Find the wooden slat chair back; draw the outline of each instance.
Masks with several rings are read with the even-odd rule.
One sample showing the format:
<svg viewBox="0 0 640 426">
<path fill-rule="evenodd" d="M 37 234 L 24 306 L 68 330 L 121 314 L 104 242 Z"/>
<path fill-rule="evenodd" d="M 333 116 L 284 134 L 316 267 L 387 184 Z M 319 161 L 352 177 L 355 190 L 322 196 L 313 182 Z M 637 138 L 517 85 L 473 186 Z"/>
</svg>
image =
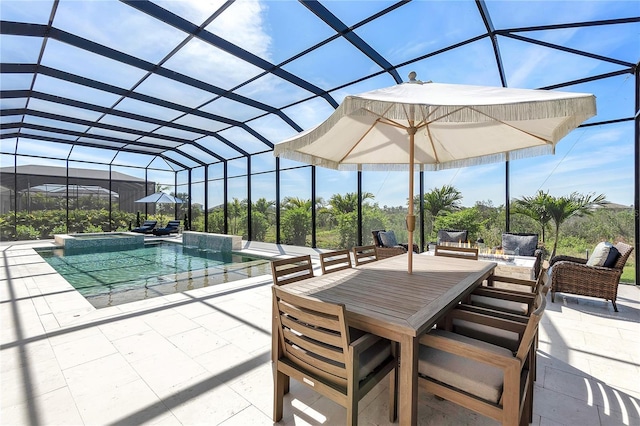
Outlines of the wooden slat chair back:
<svg viewBox="0 0 640 426">
<path fill-rule="evenodd" d="M 304 255 L 295 257 L 275 260 L 271 261 L 271 266 L 273 282 L 276 286 L 284 285 L 314 277 L 313 268 L 310 255 Z"/>
<path fill-rule="evenodd" d="M 359 246 L 353 247 L 354 260 L 355 266 L 357 266 L 368 263 L 373 262 L 378 260 L 378 250 L 376 246 L 372 245 L 366 246 Z"/>
<path fill-rule="evenodd" d="M 478 248 L 466 247 L 460 247 L 441 245 L 436 245 L 435 256 L 442 256 L 474 260 L 478 260 Z"/>
<path fill-rule="evenodd" d="M 358 401 L 384 378 L 391 375 L 389 416 L 390 422 L 395 420 L 397 407 L 396 386 L 398 361 L 395 349 L 390 341 L 377 336 L 349 328 L 344 305 L 324 302 L 287 292 L 285 287 L 273 286 L 273 308 L 277 318 L 277 344 L 272 355 L 274 366 L 274 422 L 281 421 L 283 414 L 283 398 L 289 387 L 289 377 L 294 379 L 343 406 L 347 409 L 347 425 L 357 425 Z"/>
<path fill-rule="evenodd" d="M 342 270 L 352 268 L 351 255 L 349 250 L 345 249 L 346 250 L 339 250 L 320 254 L 320 258 L 322 273 L 325 274 Z"/>
<path fill-rule="evenodd" d="M 490 326 L 517 333 L 520 337 L 518 346 L 514 351 L 476 339 L 445 330 L 435 329 L 420 339 L 421 344 L 419 356 L 419 385 L 431 393 L 498 421 L 505 425 L 526 425 L 532 421 L 533 405 L 533 375 L 531 369 L 533 353 L 532 348 L 546 304 L 546 299 L 539 294 L 536 302 L 537 308 L 531 314 L 525 323 L 503 319 L 488 315 L 483 315 L 455 308 L 449 315 L 467 321 L 475 321 Z"/>
<path fill-rule="evenodd" d="M 463 309 L 482 314 L 524 323 L 528 321 L 530 314 L 539 306 L 535 304 L 540 302 L 539 294 L 544 299 L 550 287 L 550 281 L 545 267 L 536 281 L 494 276 L 495 282 L 501 282 L 522 287 L 523 291 L 483 286 L 475 290 L 470 296 L 470 300 L 457 306 L 458 309 Z M 516 334 L 510 334 L 502 330 L 459 320 L 450 320 L 445 328 L 454 332 L 502 346 L 513 350 L 517 347 L 520 336 Z M 535 354 L 538 347 L 538 336 L 536 336 L 532 350 L 532 377 L 536 380 L 536 359 Z"/>
<path fill-rule="evenodd" d="M 549 289 L 549 282 L 548 275 L 545 268 L 543 268 L 536 281 L 504 276 L 492 276 L 488 281 L 488 286 L 477 287 L 465 302 L 469 304 L 498 310 L 515 314 L 528 316 L 533 310 L 535 299 L 538 293 L 543 292 L 545 296 Z M 507 287 L 502 286 L 498 287 L 496 284 L 502 285 L 506 283 Z"/>
</svg>

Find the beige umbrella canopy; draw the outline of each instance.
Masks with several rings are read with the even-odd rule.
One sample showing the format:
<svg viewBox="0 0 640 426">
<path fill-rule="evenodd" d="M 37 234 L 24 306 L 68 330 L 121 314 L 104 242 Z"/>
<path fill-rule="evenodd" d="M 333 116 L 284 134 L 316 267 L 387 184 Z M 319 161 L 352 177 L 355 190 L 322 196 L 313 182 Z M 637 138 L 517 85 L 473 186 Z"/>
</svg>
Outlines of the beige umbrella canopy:
<svg viewBox="0 0 640 426">
<path fill-rule="evenodd" d="M 409 82 L 352 96 L 348 96 L 327 120 L 314 128 L 275 145 L 273 155 L 315 165 L 341 170 L 436 170 L 491 163 L 553 153 L 559 140 L 587 119 L 596 114 L 595 96 L 588 94 L 551 91 L 432 83 L 423 83 L 415 79 L 415 73 L 411 73 Z M 410 245 L 413 240 L 415 222 L 413 203 L 409 202 L 407 221 Z M 409 173 L 409 200 L 413 200 L 413 173 Z M 412 251 L 409 250 L 408 272 L 412 273 Z"/>
</svg>

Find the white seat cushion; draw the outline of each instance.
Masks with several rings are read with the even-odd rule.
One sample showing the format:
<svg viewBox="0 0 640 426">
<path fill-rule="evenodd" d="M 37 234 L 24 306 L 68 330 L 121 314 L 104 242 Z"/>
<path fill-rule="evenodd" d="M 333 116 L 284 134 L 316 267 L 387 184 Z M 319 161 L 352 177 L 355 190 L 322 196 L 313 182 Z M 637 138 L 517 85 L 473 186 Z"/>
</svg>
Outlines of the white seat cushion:
<svg viewBox="0 0 640 426">
<path fill-rule="evenodd" d="M 514 353 L 518 350 L 519 343 L 519 337 L 518 333 L 469 321 L 454 319 L 453 322 L 453 331 L 456 333 L 493 344 L 508 349 Z"/>
<path fill-rule="evenodd" d="M 471 299 L 472 304 L 478 306 L 488 308 L 494 308 L 511 313 L 524 315 L 528 315 L 528 306 L 526 303 L 522 303 L 503 299 L 496 297 L 491 297 L 472 294 Z"/>
<path fill-rule="evenodd" d="M 502 370 L 492 366 L 436 349 L 421 345 L 419 351 L 419 363 L 418 368 L 420 374 L 437 380 L 491 402 L 498 403 L 503 389 L 503 375 Z M 436 329 L 431 331 L 430 333 L 473 345 L 498 354 L 511 357 L 513 356 L 510 350 L 484 342 L 454 333 Z"/>
</svg>

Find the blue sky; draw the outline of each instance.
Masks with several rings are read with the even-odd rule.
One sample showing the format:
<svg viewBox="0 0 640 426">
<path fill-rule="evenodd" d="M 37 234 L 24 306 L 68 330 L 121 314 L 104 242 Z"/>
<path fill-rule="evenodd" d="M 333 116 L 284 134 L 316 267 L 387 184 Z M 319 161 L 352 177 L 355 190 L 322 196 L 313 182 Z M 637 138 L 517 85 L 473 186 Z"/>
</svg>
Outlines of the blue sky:
<svg viewBox="0 0 640 426">
<path fill-rule="evenodd" d="M 627 205 L 633 203 L 633 122 L 576 129 L 559 143 L 555 155 L 510 162 L 510 196 L 533 195 L 539 188 L 558 196 L 573 192 L 605 194 L 610 201 Z M 355 30 L 358 35 L 394 65 L 476 36 L 485 31 L 474 1 L 415 1 Z M 290 60 L 296 54 L 335 34 L 298 1 L 237 1 L 205 29 L 275 64 Z M 53 25 L 149 62 L 159 61 L 186 37 L 183 32 L 152 19 L 125 4 L 114 1 L 61 1 Z M 508 87 L 538 88 L 619 70 L 625 66 L 498 36 Z M 487 6 L 496 29 L 640 16 L 640 1 L 566 1 L 562 2 L 488 1 Z M 399 68 L 397 73 L 404 79 L 410 71 L 417 71 L 419 79 L 447 83 L 501 86 L 490 41 L 486 39 Z M 291 60 L 282 68 L 322 88 L 334 88 L 381 69 L 344 39 L 337 39 L 304 57 Z M 633 63 L 640 59 L 640 23 L 520 33 L 527 37 Z M 229 89 L 262 71 L 195 38 L 162 66 Z M 304 130 L 325 120 L 334 110 L 324 99 L 308 99 L 311 93 L 268 74 L 235 91 L 240 94 L 280 108 Z M 123 87 L 132 87 L 145 73 L 50 39 L 42 64 Z M 494 205 L 504 204 L 504 163 L 425 173 L 425 189 L 451 184 L 462 192 L 464 206 L 491 199 Z M 22 139 L 18 144 L 18 153 L 37 156 L 44 151 L 56 160 L 20 158 L 21 165 L 33 161 L 61 166 L 66 158 L 92 168 L 81 161 L 109 160 L 124 173 L 141 174 L 126 165 L 150 164 L 154 168 L 169 170 L 165 162 L 148 156 L 91 149 Z M 634 115 L 634 78 L 629 74 L 567 87 L 563 91 L 594 93 L 599 113 L 589 123 Z M 221 98 L 202 108 L 206 111 L 243 120 L 274 144 L 294 135 L 296 130 L 271 114 L 254 119 L 261 111 Z M 154 75 L 142 81 L 135 91 L 193 107 L 211 99 L 210 93 Z M 364 186 L 380 205 L 404 205 L 407 197 L 407 175 L 401 172 L 369 172 L 364 174 Z M 33 89 L 62 96 L 74 97 L 102 105 L 113 105 L 116 95 L 40 76 Z M 46 24 L 50 13 L 52 1 L 2 1 L 0 8 L 2 19 Z M 393 4 L 388 1 L 335 1 L 321 3 L 349 26 Z M 3 62 L 36 62 L 40 47 L 40 39 L 5 35 L 0 38 L 0 52 Z M 156 1 L 160 6 L 195 23 L 201 23 L 222 5 L 222 1 Z M 318 195 L 326 199 L 335 193 L 356 192 L 356 174 L 318 169 Z M 305 168 L 283 172 L 282 195 L 310 198 L 309 171 Z M 396 84 L 390 75 L 386 73 L 330 93 L 337 102 L 350 95 Z M 267 150 L 264 144 L 243 130 L 226 129 L 219 133 L 252 154 Z M 177 112 L 126 99 L 116 108 L 170 119 L 178 116 Z M 252 180 L 252 197 L 276 198 L 273 180 L 266 175 Z M 31 82 L 27 76 L 2 74 L 2 89 L 27 88 Z M 225 127 L 219 123 L 188 115 L 177 122 L 216 131 Z M 275 167 L 271 153 L 254 156 L 251 171 L 264 171 Z M 208 136 L 199 141 L 229 159 L 238 153 Z M 231 180 L 231 197 L 246 198 L 246 183 L 241 179 Z M 229 161 L 230 176 L 246 173 L 246 160 Z M 173 174 L 151 170 L 149 177 L 172 185 Z M 54 112 L 59 106 L 35 99 L 29 107 Z M 122 117 L 106 116 L 101 121 L 124 126 L 133 126 Z M 215 205 L 221 196 L 219 187 L 212 183 L 209 205 Z M 69 108 L 69 114 L 97 120 L 97 114 Z M 193 136 L 175 129 L 161 129 L 162 134 L 183 137 Z M 1 153 L 14 152 L 10 141 L 1 141 Z M 3 108 L 11 108 L 16 100 L 1 100 Z M 200 189 L 194 192 L 194 202 L 203 202 Z M 28 121 L 43 124 L 45 120 L 28 117 Z M 282 160 L 282 167 L 300 165 Z M 214 165 L 209 176 L 220 173 Z M 97 133 L 111 134 L 103 130 L 91 129 Z M 9 158 L 0 154 L 3 165 Z"/>
</svg>

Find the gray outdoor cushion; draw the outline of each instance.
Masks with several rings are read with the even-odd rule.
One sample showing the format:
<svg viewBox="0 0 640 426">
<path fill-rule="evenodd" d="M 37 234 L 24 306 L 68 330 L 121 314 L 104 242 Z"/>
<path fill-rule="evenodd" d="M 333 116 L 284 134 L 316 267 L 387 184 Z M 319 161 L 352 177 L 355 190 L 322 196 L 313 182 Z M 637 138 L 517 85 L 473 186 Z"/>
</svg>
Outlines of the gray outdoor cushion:
<svg viewBox="0 0 640 426">
<path fill-rule="evenodd" d="M 381 339 L 362 352 L 359 358 L 359 380 L 363 380 L 384 362 L 391 354 L 391 342 L 386 339 Z M 368 333 L 367 333 L 359 329 L 349 327 L 351 342 L 354 342 Z M 336 365 L 342 367 L 342 365 L 326 358 L 322 357 L 322 360 Z M 296 348 L 302 350 L 297 345 Z"/>
<path fill-rule="evenodd" d="M 383 247 L 393 247 L 398 245 L 396 237 L 394 231 L 390 230 L 391 231 L 381 232 L 378 234 L 380 238 Z"/>
<path fill-rule="evenodd" d="M 453 319 L 453 331 L 458 334 L 489 343 L 508 349 L 514 353 L 517 352 L 519 344 L 519 334 L 515 332 L 510 331 L 499 328 L 460 319 Z"/>
<path fill-rule="evenodd" d="M 538 243 L 538 235 L 534 234 L 526 235 L 506 234 L 502 234 L 502 248 L 505 253 L 516 254 L 522 256 L 534 256 Z"/>
<path fill-rule="evenodd" d="M 386 230 L 384 229 L 380 229 L 382 230 L 372 231 L 372 233 L 374 240 L 374 244 L 377 246 L 382 246 L 382 242 L 380 239 L 380 235 L 378 235 L 382 232 L 386 232 Z"/>
<path fill-rule="evenodd" d="M 497 297 L 491 297 L 473 294 L 469 297 L 471 297 L 472 304 L 478 306 L 488 308 L 498 308 L 501 310 L 516 314 L 525 315 L 528 313 L 528 305 L 525 303 L 502 299 Z"/>
<path fill-rule="evenodd" d="M 468 230 L 439 230 L 437 237 L 437 243 L 440 244 L 444 242 L 451 243 L 466 242 L 468 238 Z"/>
<path fill-rule="evenodd" d="M 421 345 L 419 351 L 418 369 L 420 374 L 450 385 L 486 400 L 498 403 L 502 393 L 503 385 L 503 373 L 499 368 L 426 346 Z M 434 334 L 465 343 L 508 357 L 513 357 L 511 350 L 491 344 L 454 333 L 436 329 L 429 333 Z"/>
<path fill-rule="evenodd" d="M 359 376 L 359 380 L 363 380 L 365 378 L 386 360 L 391 354 L 391 342 L 385 339 L 382 339 L 360 354 L 359 362 L 360 366 Z"/>
</svg>

